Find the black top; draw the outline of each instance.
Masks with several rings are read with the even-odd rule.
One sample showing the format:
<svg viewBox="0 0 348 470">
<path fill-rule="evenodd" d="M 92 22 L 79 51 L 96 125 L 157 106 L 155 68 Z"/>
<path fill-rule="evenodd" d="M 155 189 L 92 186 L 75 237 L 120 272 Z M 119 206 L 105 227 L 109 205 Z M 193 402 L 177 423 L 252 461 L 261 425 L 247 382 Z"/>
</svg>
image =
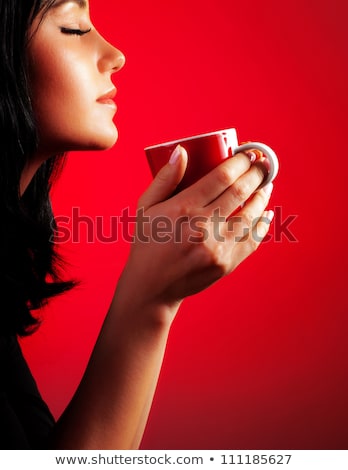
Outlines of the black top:
<svg viewBox="0 0 348 470">
<path fill-rule="evenodd" d="M 47 439 L 54 424 L 54 419 L 47 406 L 41 397 L 34 379 L 24 358 L 16 337 L 0 337 L 0 449 L 43 449 L 47 448 Z"/>
</svg>

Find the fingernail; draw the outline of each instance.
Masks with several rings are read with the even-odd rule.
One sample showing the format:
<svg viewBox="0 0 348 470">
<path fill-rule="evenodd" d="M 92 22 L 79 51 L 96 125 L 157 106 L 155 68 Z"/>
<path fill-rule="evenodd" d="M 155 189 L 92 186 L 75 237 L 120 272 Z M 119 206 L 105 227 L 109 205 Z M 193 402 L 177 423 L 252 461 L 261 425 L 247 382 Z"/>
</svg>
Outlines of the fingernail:
<svg viewBox="0 0 348 470">
<path fill-rule="evenodd" d="M 181 154 L 182 147 L 179 145 L 178 144 L 172 153 L 170 157 L 169 162 L 172 165 L 174 165 L 178 160 Z"/>
<path fill-rule="evenodd" d="M 263 189 L 264 192 L 267 197 L 269 197 L 271 195 L 273 188 L 273 183 L 270 183 L 266 185 Z"/>
<path fill-rule="evenodd" d="M 271 210 L 270 210 L 266 212 L 266 218 L 268 219 L 269 223 L 271 223 L 274 217 L 274 212 Z"/>
<path fill-rule="evenodd" d="M 252 151 L 246 151 L 245 153 L 248 157 L 250 159 L 251 163 L 254 163 L 256 160 L 256 153 Z"/>
</svg>

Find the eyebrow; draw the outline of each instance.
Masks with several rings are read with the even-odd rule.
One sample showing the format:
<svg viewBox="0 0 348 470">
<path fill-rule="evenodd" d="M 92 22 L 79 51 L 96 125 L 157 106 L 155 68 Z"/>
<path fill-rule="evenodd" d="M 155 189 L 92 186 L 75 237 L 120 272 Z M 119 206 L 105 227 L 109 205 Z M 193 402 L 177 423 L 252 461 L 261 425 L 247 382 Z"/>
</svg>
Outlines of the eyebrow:
<svg viewBox="0 0 348 470">
<path fill-rule="evenodd" d="M 87 7 L 87 1 L 85 0 L 57 0 L 52 6 L 52 8 L 57 8 L 66 3 L 73 2 L 71 3 L 75 3 L 82 9 L 88 8 Z"/>
</svg>

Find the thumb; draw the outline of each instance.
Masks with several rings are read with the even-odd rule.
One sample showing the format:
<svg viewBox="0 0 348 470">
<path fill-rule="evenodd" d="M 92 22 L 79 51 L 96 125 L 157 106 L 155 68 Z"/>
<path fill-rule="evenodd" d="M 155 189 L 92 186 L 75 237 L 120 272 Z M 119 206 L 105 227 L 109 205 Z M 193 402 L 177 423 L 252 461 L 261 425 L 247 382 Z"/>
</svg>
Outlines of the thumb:
<svg viewBox="0 0 348 470">
<path fill-rule="evenodd" d="M 183 178 L 187 165 L 187 158 L 188 158 L 186 150 L 182 146 L 177 145 L 170 157 L 168 163 L 162 167 L 155 177 L 153 181 L 146 191 L 143 194 L 139 200 L 138 206 L 143 208 L 145 210 L 157 203 L 161 202 L 169 197 Z"/>
</svg>

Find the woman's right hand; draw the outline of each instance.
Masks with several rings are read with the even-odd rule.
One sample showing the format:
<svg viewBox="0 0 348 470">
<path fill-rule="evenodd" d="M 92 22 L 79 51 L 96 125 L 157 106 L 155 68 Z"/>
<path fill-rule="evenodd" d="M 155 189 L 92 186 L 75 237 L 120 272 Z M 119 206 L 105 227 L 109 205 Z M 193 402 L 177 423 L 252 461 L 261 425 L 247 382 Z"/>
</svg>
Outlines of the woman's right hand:
<svg viewBox="0 0 348 470">
<path fill-rule="evenodd" d="M 204 289 L 232 271 L 247 257 L 256 250 L 267 233 L 273 214 L 270 210 L 265 212 L 272 186 L 257 191 L 266 171 L 261 162 L 252 164 L 249 157 L 243 153 L 226 160 L 192 186 L 173 196 L 174 190 L 183 177 L 187 163 L 187 152 L 181 147 L 177 147 L 168 164 L 163 167 L 152 183 L 139 200 L 136 233 L 128 261 L 118 287 L 118 294 L 129 295 L 133 303 L 135 297 L 141 302 L 170 306 L 177 306 L 186 297 Z"/>
<path fill-rule="evenodd" d="M 240 154 L 224 162 L 192 186 L 173 196 L 173 192 L 182 178 L 186 168 L 187 156 L 183 149 L 179 149 L 172 159 L 159 173 L 139 201 L 136 234 L 127 263 L 121 277 L 84 376 L 72 401 L 60 420 L 54 439 L 55 447 L 67 449 L 134 449 L 139 447 L 147 420 L 161 367 L 171 325 L 181 302 L 186 296 L 199 292 L 230 272 L 259 246 L 269 227 L 268 213 L 264 211 L 270 197 L 264 189 L 254 192 L 263 179 L 263 168 L 251 163 L 246 155 Z"/>
</svg>

